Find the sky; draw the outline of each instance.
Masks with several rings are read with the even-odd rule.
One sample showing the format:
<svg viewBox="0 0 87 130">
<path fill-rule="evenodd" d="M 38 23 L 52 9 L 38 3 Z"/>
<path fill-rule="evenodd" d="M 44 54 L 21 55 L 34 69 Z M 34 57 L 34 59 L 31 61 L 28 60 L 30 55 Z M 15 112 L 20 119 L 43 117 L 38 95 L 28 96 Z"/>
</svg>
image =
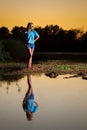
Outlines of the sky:
<svg viewBox="0 0 87 130">
<path fill-rule="evenodd" d="M 47 25 L 53 24 L 53 25 L 57 24 L 58 25 L 64 29 L 68 29 L 66 30 L 73 28 L 80 28 L 86 30 L 87 30 L 87 0 L 0 0 L 0 27 L 3 26 L 5 26 L 11 29 L 15 26 L 22 26 L 26 27 L 26 26 L 28 22 L 32 22 L 36 25 L 34 26 L 41 26 L 43 27 Z"/>
</svg>

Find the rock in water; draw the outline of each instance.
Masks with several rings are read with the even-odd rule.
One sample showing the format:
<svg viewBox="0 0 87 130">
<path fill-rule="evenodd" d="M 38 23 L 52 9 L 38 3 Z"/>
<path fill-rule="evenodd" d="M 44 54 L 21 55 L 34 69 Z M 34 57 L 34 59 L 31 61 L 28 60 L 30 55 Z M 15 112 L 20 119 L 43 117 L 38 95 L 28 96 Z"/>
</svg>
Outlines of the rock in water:
<svg viewBox="0 0 87 130">
<path fill-rule="evenodd" d="M 87 80 L 87 75 L 86 75 L 81 78 Z"/>
<path fill-rule="evenodd" d="M 84 76 L 87 75 L 83 72 L 80 72 L 76 75 L 80 76 Z"/>
<path fill-rule="evenodd" d="M 49 72 L 51 73 L 47 73 L 46 76 L 49 76 L 51 78 L 55 78 L 59 75 L 58 74 L 57 72 Z"/>
</svg>

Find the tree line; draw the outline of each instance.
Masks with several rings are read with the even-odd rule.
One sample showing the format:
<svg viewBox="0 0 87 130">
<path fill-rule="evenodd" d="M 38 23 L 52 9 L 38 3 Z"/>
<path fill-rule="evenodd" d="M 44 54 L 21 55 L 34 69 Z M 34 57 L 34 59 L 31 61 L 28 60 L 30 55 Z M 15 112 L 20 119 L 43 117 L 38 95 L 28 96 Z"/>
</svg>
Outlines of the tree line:
<svg viewBox="0 0 87 130">
<path fill-rule="evenodd" d="M 57 25 L 46 25 L 46 26 L 42 28 L 43 27 L 37 27 L 35 28 L 38 32 L 40 36 L 40 39 L 37 41 L 35 47 L 36 45 L 35 51 L 38 52 L 84 52 L 82 53 L 87 52 L 87 32 L 83 32 L 85 31 L 79 29 L 75 29 L 65 30 Z M 21 27 L 17 26 L 15 26 L 11 31 L 6 27 L 1 27 L 0 30 L 0 60 L 7 59 L 5 60 L 16 59 L 24 60 L 25 57 L 27 57 L 26 49 L 24 45 L 23 37 L 24 33 L 26 30 L 26 28 L 22 26 Z"/>
</svg>

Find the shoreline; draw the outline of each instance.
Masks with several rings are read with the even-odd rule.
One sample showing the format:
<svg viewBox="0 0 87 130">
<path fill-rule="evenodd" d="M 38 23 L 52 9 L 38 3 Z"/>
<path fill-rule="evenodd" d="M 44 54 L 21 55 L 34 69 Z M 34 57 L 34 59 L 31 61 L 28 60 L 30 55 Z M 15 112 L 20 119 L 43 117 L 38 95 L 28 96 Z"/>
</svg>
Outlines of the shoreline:
<svg viewBox="0 0 87 130">
<path fill-rule="evenodd" d="M 28 74 L 29 72 L 32 75 L 39 75 L 39 76 L 43 74 L 44 74 L 50 78 L 55 78 L 60 75 L 66 75 L 68 74 L 72 76 L 68 77 L 65 78 L 69 78 L 82 77 L 80 78 L 87 80 L 87 64 L 85 63 L 73 63 L 65 61 L 55 60 L 53 61 L 49 61 L 43 62 L 39 61 L 38 63 L 33 63 L 32 69 L 28 69 L 26 63 L 17 63 L 13 62 L 7 63 L 0 63 L 0 81 L 4 81 L 11 82 L 16 81 L 22 78 Z"/>
<path fill-rule="evenodd" d="M 62 74 L 77 74 L 81 72 L 86 73 L 87 75 L 87 63 L 76 63 L 63 60 L 64 61 L 60 60 L 53 60 L 51 61 L 42 61 L 44 62 L 40 61 L 36 63 L 33 63 L 32 69 L 28 69 L 27 66 L 27 64 L 23 62 L 24 63 L 9 62 L 11 63 L 0 63 L 0 69 L 3 70 L 1 69 L 8 70 L 5 72 L 10 74 L 14 73 L 16 74 L 20 73 L 22 74 L 23 72 L 23 74 L 31 72 L 29 73 L 46 73 L 53 72 L 57 73 L 61 75 Z"/>
</svg>

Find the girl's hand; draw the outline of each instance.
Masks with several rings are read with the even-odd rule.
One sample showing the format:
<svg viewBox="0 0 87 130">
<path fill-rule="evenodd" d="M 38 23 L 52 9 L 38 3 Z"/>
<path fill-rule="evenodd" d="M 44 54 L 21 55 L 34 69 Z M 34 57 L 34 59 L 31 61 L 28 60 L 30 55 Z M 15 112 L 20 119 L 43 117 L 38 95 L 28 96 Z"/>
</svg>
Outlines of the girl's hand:
<svg viewBox="0 0 87 130">
<path fill-rule="evenodd" d="M 34 104 L 35 103 L 37 107 L 38 105 L 38 104 L 35 100 Z"/>
</svg>

